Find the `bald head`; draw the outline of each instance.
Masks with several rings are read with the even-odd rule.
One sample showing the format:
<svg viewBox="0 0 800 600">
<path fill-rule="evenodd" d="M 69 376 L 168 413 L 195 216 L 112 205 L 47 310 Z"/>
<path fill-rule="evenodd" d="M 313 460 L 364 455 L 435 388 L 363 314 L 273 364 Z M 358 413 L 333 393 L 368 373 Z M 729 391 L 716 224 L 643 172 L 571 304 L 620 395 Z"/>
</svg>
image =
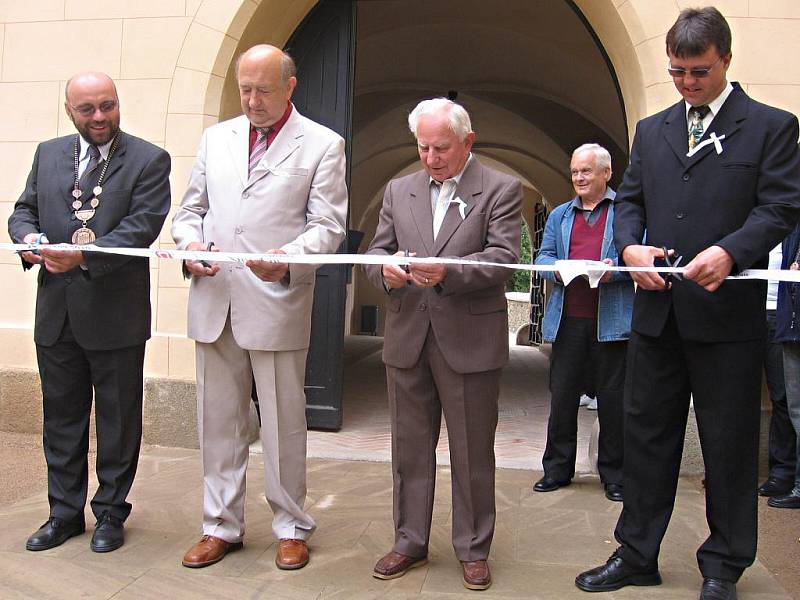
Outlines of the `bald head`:
<svg viewBox="0 0 800 600">
<path fill-rule="evenodd" d="M 111 78 L 106 73 L 88 71 L 73 75 L 66 83 L 65 90 L 65 100 L 70 103 L 70 90 L 76 88 L 83 90 L 87 88 L 95 89 L 100 88 L 110 89 L 113 94 L 114 98 L 118 101 L 116 86 Z"/>
<path fill-rule="evenodd" d="M 267 44 L 260 44 L 252 47 L 239 55 L 236 61 L 235 68 L 235 72 L 238 82 L 240 64 L 245 59 L 249 62 L 255 62 L 264 66 L 268 65 L 273 68 L 276 66 L 280 69 L 281 82 L 287 83 L 290 77 L 296 76 L 296 67 L 293 59 L 288 53 L 274 46 Z"/>
<path fill-rule="evenodd" d="M 112 79 L 107 74 L 96 72 L 83 72 L 75 75 L 68 80 L 65 89 L 65 110 L 78 131 L 87 142 L 99 146 L 108 143 L 119 131 L 120 116 L 119 103 L 116 88 Z"/>
<path fill-rule="evenodd" d="M 287 108 L 296 84 L 294 63 L 290 56 L 277 47 L 264 44 L 252 47 L 239 57 L 236 64 L 236 72 L 242 110 L 255 127 L 269 127 L 281 119 Z"/>
</svg>

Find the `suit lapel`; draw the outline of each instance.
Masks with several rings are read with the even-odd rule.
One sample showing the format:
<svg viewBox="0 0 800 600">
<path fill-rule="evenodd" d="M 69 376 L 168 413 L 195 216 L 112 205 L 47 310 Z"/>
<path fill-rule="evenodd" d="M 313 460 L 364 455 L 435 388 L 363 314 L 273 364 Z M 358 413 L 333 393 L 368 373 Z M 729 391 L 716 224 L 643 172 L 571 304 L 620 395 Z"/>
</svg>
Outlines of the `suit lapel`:
<svg viewBox="0 0 800 600">
<path fill-rule="evenodd" d="M 231 124 L 231 130 L 228 142 L 228 148 L 235 171 L 241 182 L 242 188 L 247 185 L 248 177 L 249 155 L 249 146 L 250 124 L 246 117 L 242 116 L 233 120 Z"/>
<path fill-rule="evenodd" d="M 411 214 L 416 226 L 424 247 L 427 256 L 433 256 L 433 249 L 434 245 L 433 236 L 433 218 L 430 197 L 429 177 L 423 169 L 419 174 L 411 188 L 409 194 L 409 203 Z"/>
<path fill-rule="evenodd" d="M 116 149 L 113 154 L 109 163 L 102 181 L 100 185 L 104 188 L 112 178 L 115 173 L 123 166 L 127 149 L 127 134 L 120 132 L 120 138 Z M 84 193 L 91 193 L 91 190 L 85 190 Z"/>
<path fill-rule="evenodd" d="M 64 143 L 63 151 L 59 158 L 56 170 L 56 176 L 58 179 L 58 190 L 65 190 L 64 198 L 72 211 L 71 205 L 74 199 L 71 194 L 74 188 L 75 178 L 74 154 L 75 150 L 76 135 L 66 136 Z"/>
<path fill-rule="evenodd" d="M 466 169 L 456 189 L 453 199 L 460 198 L 466 205 L 464 209 L 464 219 L 462 219 L 458 204 L 454 202 L 449 205 L 440 229 L 434 243 L 433 255 L 438 256 L 444 246 L 469 215 L 476 203 L 475 196 L 481 194 L 483 186 L 481 169 L 477 160 L 473 157 Z"/>
<path fill-rule="evenodd" d="M 687 156 L 688 148 L 688 127 L 686 119 L 685 103 L 682 99 L 670 111 L 664 123 L 664 134 L 666 141 L 682 164 L 686 167 L 689 161 Z"/>
</svg>

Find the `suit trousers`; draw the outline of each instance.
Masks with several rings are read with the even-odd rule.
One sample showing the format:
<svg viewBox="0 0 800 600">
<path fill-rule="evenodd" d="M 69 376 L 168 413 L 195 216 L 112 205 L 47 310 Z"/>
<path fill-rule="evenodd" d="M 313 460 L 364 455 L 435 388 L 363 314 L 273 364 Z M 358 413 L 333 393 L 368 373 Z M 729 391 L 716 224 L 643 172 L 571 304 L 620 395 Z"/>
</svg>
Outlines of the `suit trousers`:
<svg viewBox="0 0 800 600">
<path fill-rule="evenodd" d="M 98 519 L 105 511 L 124 521 L 131 511 L 131 504 L 126 501 L 136 473 L 142 434 L 142 415 L 144 343 L 126 348 L 99 351 L 83 349 L 75 339 L 67 318 L 57 341 L 53 346 L 36 346 L 43 398 L 43 444 L 48 472 L 48 496 L 51 516 L 73 522 L 83 522 L 88 483 L 89 424 L 94 391 L 97 448 L 96 465 L 98 488 L 91 502 L 92 511 Z"/>
<path fill-rule="evenodd" d="M 551 403 L 546 446 L 542 461 L 545 474 L 561 482 L 571 481 L 575 471 L 577 440 L 577 416 L 581 394 L 589 384 L 596 394 L 600 427 L 598 455 L 598 471 L 604 483 L 621 485 L 623 481 L 623 394 L 627 341 L 597 342 L 597 319 L 563 317 L 551 353 L 550 376 Z"/>
<path fill-rule="evenodd" d="M 433 507 L 436 473 L 436 448 L 439 437 L 442 412 L 445 418 L 450 452 L 453 509 L 452 542 L 457 558 L 462 561 L 485 560 L 488 556 L 495 526 L 495 471 L 494 440 L 497 421 L 500 369 L 474 373 L 457 373 L 449 366 L 430 328 L 417 364 L 407 370 L 386 366 L 392 435 L 393 509 L 395 532 L 394 551 L 412 557 L 427 556 Z"/>
<path fill-rule="evenodd" d="M 280 539 L 308 539 L 316 527 L 314 520 L 304 510 L 306 495 L 306 430 L 304 382 L 307 349 L 271 352 L 242 349 L 237 343 L 232 332 L 229 315 L 220 337 L 213 343 L 196 343 L 198 429 L 200 441 L 204 475 L 203 533 L 234 543 L 241 541 L 245 532 L 244 519 L 246 476 L 249 454 L 247 431 L 253 379 L 258 393 L 260 412 L 266 498 L 273 512 L 272 532 Z"/>
<path fill-rule="evenodd" d="M 702 575 L 736 582 L 755 557 L 757 538 L 757 467 L 760 418 L 761 374 L 765 339 L 711 343 L 683 340 L 672 312 L 660 336 L 652 337 L 633 332 L 629 345 L 624 401 L 625 413 L 624 505 L 615 532 L 623 560 L 636 568 L 647 569 L 657 566 L 659 549 L 673 510 L 691 395 L 696 416 L 705 469 L 706 513 L 710 534 L 697 551 L 698 564 Z"/>
<path fill-rule="evenodd" d="M 782 344 L 773 340 L 775 329 L 776 312 L 770 309 L 767 313 L 767 347 L 764 363 L 764 372 L 772 408 L 770 422 L 768 455 L 769 459 L 769 477 L 784 481 L 790 481 L 794 479 L 797 466 L 797 437 L 789 416 L 784 371 L 783 348 Z"/>
</svg>

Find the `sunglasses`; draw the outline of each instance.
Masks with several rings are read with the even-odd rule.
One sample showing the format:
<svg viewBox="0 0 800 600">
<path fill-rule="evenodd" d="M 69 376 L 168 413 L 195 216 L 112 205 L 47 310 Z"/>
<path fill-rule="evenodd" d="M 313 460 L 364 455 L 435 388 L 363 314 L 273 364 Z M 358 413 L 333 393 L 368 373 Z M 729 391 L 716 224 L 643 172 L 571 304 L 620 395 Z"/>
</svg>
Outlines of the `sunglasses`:
<svg viewBox="0 0 800 600">
<path fill-rule="evenodd" d="M 704 78 L 708 76 L 712 70 L 714 66 L 722 60 L 720 56 L 713 64 L 708 67 L 687 69 L 683 68 L 677 68 L 669 66 L 667 70 L 670 75 L 675 78 L 682 78 L 689 74 L 694 78 Z"/>
</svg>

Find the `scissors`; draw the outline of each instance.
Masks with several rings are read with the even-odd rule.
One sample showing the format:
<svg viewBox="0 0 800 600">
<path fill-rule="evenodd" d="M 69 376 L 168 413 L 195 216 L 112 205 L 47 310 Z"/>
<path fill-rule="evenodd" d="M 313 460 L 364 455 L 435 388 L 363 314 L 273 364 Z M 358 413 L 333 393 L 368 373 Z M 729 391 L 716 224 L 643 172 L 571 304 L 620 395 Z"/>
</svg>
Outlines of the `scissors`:
<svg viewBox="0 0 800 600">
<path fill-rule="evenodd" d="M 683 258 L 682 255 L 672 258 L 669 257 L 669 252 L 666 246 L 662 246 L 663 258 L 666 267 L 678 267 Z M 683 281 L 682 275 L 679 273 L 665 273 L 663 278 L 668 288 L 673 280 Z"/>
</svg>

